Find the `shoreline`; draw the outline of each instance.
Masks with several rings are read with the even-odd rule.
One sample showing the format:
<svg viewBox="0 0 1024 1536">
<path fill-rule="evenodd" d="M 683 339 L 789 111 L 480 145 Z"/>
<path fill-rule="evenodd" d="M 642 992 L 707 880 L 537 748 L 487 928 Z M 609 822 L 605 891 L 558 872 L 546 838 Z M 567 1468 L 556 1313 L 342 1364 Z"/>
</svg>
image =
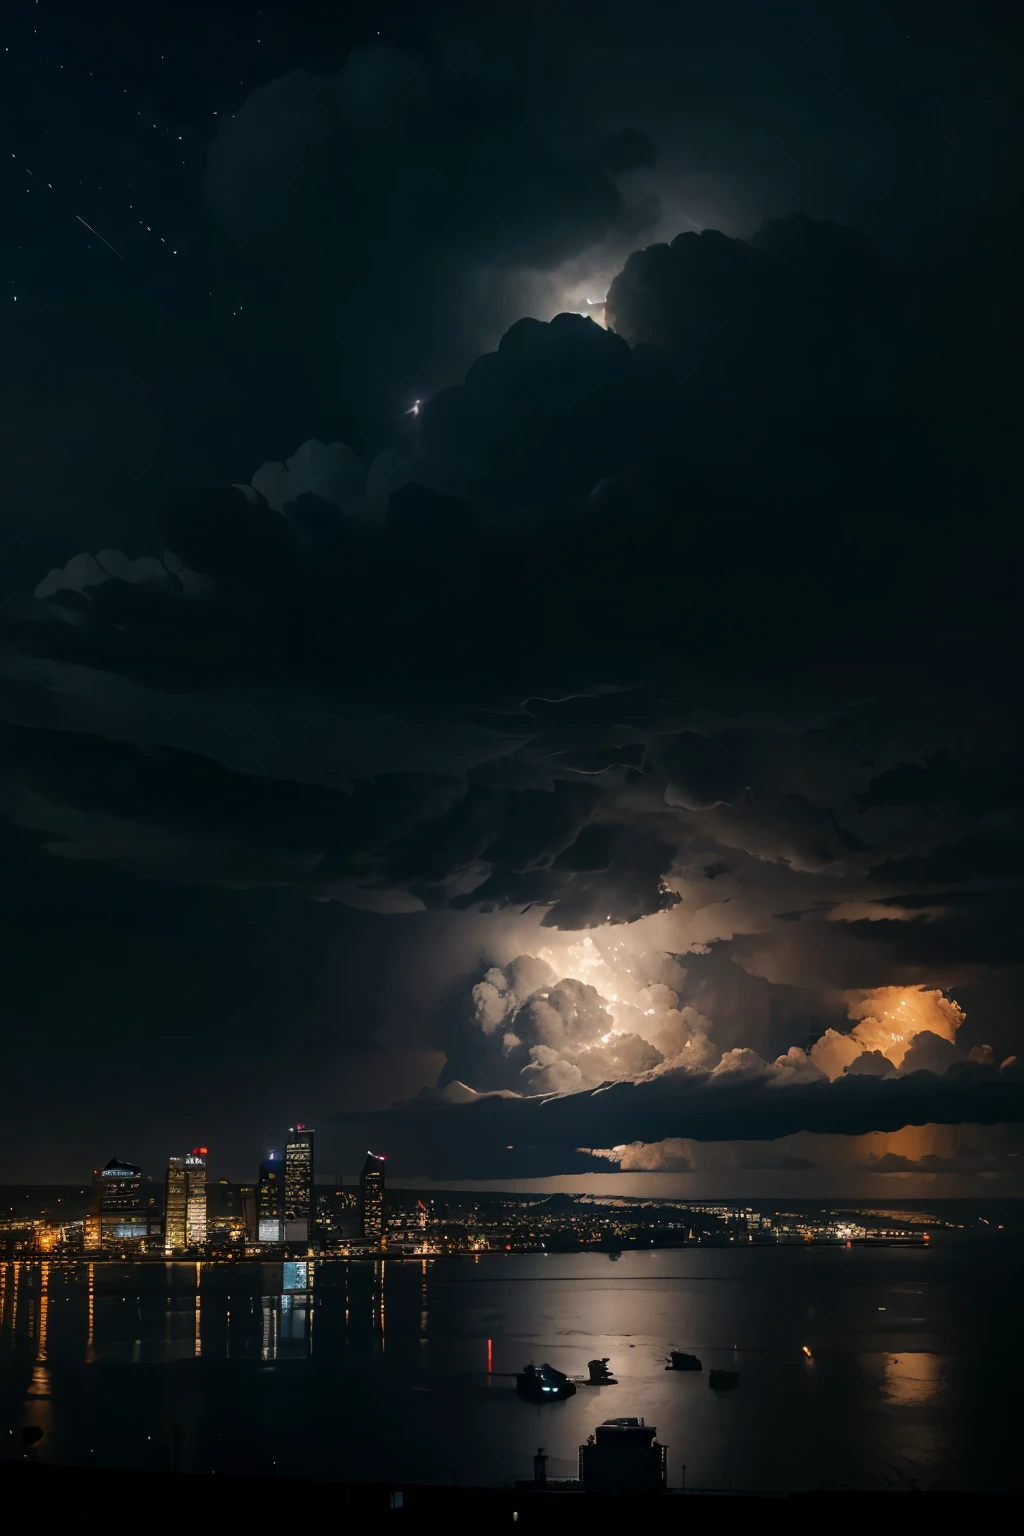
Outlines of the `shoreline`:
<svg viewBox="0 0 1024 1536">
<path fill-rule="evenodd" d="M 72 1254 L 38 1251 L 0 1256 L 0 1264 L 25 1263 L 64 1267 L 94 1264 L 114 1264 L 134 1266 L 153 1266 L 171 1264 L 202 1264 L 206 1266 L 235 1266 L 245 1264 L 279 1263 L 418 1262 L 440 1259 L 479 1259 L 483 1257 L 566 1256 L 602 1256 L 613 1262 L 626 1254 L 706 1251 L 735 1252 L 805 1249 L 907 1249 L 927 1251 L 934 1247 L 929 1236 L 838 1239 L 818 1238 L 794 1238 L 739 1244 L 721 1241 L 635 1244 L 612 1249 L 602 1246 L 548 1246 L 462 1250 L 437 1250 L 401 1251 L 385 1248 L 367 1251 L 326 1251 L 298 1253 L 280 1249 L 243 1253 L 118 1254 L 81 1252 Z"/>
</svg>

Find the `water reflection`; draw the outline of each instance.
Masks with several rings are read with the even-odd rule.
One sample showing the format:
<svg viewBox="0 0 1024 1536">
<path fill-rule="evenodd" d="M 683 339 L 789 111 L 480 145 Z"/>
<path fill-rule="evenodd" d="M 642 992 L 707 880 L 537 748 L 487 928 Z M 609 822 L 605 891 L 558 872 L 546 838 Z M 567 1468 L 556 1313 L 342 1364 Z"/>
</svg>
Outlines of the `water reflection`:
<svg viewBox="0 0 1024 1536">
<path fill-rule="evenodd" d="M 14 1262 L 13 1267 L 13 1282 L 11 1292 L 11 1302 L 10 1325 L 11 1331 L 15 1332 L 17 1328 L 17 1320 L 22 1267 L 20 1263 Z"/>
<path fill-rule="evenodd" d="M 91 1262 L 88 1266 L 87 1295 L 87 1325 L 86 1358 L 87 1363 L 91 1363 L 94 1359 L 95 1302 L 95 1264 Z"/>
<path fill-rule="evenodd" d="M 48 1398 L 50 1394 L 50 1380 L 46 1365 L 50 1299 L 49 1294 L 49 1264 L 45 1262 L 40 1265 L 38 1312 L 30 1307 L 30 1330 L 35 1332 L 35 1358 L 28 1394 L 32 1398 Z M 33 1331 L 31 1321 L 34 1317 L 38 1319 Z"/>
<path fill-rule="evenodd" d="M 928 1353 L 905 1353 L 898 1355 L 885 1355 L 883 1393 L 886 1401 L 897 1406 L 916 1406 L 932 1402 L 938 1394 L 940 1387 L 940 1363 L 937 1357 Z"/>
<path fill-rule="evenodd" d="M 45 1426 L 40 1458 L 111 1465 L 176 1465 L 197 1472 L 273 1469 L 279 1474 L 387 1479 L 397 1456 L 408 1480 L 461 1479 L 494 1483 L 531 1473 L 533 1451 L 543 1441 L 560 1476 L 572 1472 L 577 1448 L 603 1417 L 644 1413 L 671 1449 L 670 1481 L 712 1487 L 993 1486 L 1015 1466 L 1005 1383 L 1015 1377 L 1015 1297 L 1008 1270 L 918 1289 L 922 1328 L 893 1327 L 886 1312 L 855 1336 L 848 1319 L 863 1316 L 859 1299 L 884 1273 L 887 1283 L 918 1278 L 933 1255 L 841 1254 L 853 1277 L 820 1253 L 757 1255 L 625 1255 L 616 1267 L 590 1258 L 370 1261 L 235 1264 L 175 1262 L 133 1266 L 86 1261 L 0 1262 L 0 1404 L 12 1407 L 7 1422 Z M 610 1356 L 619 1385 L 543 1411 L 518 1400 L 512 1375 L 530 1357 L 582 1375 L 590 1358 Z M 667 1349 L 692 1347 L 708 1365 L 740 1369 L 741 1391 L 714 1399 L 706 1383 L 664 1371 Z M 983 1310 L 966 1305 L 983 1280 L 994 1301 Z"/>
<path fill-rule="evenodd" d="M 265 1361 L 272 1361 L 277 1359 L 278 1331 L 278 1311 L 275 1304 L 276 1298 L 272 1296 L 263 1296 L 262 1301 L 262 1329 L 261 1358 Z"/>
</svg>

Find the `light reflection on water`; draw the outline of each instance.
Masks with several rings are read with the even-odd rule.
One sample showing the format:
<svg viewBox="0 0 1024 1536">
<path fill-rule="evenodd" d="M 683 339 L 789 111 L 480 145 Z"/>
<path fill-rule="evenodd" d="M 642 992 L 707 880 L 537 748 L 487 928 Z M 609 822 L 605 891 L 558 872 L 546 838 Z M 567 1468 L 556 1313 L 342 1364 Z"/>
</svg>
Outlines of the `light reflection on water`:
<svg viewBox="0 0 1024 1536">
<path fill-rule="evenodd" d="M 1005 1383 L 1020 1362 L 1011 1264 L 981 1275 L 971 1259 L 925 1251 L 848 1252 L 819 1250 L 626 1254 L 612 1267 L 604 1256 L 476 1256 L 471 1260 L 256 1265 L 0 1263 L 0 1429 L 33 1423 L 45 1429 L 37 1459 L 130 1466 L 181 1463 L 186 1469 L 492 1483 L 529 1475 L 535 1444 L 547 1445 L 551 1476 L 573 1474 L 577 1447 L 603 1417 L 642 1414 L 669 1446 L 669 1482 L 712 1487 L 1013 1487 L 1017 1477 Z M 513 1375 L 531 1358 L 584 1376 L 589 1359 L 608 1356 L 618 1384 L 540 1409 L 515 1396 Z M 740 1390 L 720 1396 L 707 1390 L 707 1369 L 719 1364 L 740 1370 Z M 706 1369 L 690 1377 L 664 1371 L 671 1348 L 694 1350 Z"/>
<path fill-rule="evenodd" d="M 941 1362 L 938 1356 L 926 1353 L 904 1353 L 900 1355 L 886 1355 L 884 1363 L 884 1383 L 886 1402 L 898 1405 L 921 1405 L 933 1401 L 941 1388 Z"/>
</svg>

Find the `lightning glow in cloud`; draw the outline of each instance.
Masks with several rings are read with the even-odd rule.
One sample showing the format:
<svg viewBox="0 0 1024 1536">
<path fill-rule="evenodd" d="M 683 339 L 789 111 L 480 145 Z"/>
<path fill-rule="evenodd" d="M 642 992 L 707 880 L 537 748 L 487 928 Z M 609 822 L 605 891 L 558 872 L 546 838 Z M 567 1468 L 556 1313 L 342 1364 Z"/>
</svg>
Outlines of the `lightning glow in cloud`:
<svg viewBox="0 0 1024 1536">
<path fill-rule="evenodd" d="M 916 1035 L 927 1032 L 953 1045 L 964 1015 L 958 1004 L 938 990 L 927 990 L 922 986 L 888 986 L 861 993 L 849 1003 L 848 1016 L 858 1021 L 848 1036 L 829 1029 L 813 1046 L 810 1053 L 811 1062 L 831 1079 L 839 1077 L 864 1053 L 876 1052 L 899 1070 Z"/>
</svg>

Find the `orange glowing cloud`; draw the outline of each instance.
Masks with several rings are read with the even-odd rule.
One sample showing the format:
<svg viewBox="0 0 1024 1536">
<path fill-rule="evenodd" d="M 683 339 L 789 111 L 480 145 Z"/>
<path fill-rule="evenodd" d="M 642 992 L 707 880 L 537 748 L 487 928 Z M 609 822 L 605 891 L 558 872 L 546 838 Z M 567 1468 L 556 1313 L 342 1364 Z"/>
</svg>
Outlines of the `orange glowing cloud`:
<svg viewBox="0 0 1024 1536">
<path fill-rule="evenodd" d="M 958 1004 L 939 990 L 928 990 L 918 985 L 882 987 L 858 994 L 849 1001 L 848 1016 L 858 1022 L 848 1035 L 829 1029 L 813 1046 L 810 1053 L 812 1063 L 832 1080 L 840 1076 L 864 1052 L 878 1052 L 898 1070 L 916 1034 L 928 1032 L 954 1045 L 965 1014 Z"/>
</svg>

